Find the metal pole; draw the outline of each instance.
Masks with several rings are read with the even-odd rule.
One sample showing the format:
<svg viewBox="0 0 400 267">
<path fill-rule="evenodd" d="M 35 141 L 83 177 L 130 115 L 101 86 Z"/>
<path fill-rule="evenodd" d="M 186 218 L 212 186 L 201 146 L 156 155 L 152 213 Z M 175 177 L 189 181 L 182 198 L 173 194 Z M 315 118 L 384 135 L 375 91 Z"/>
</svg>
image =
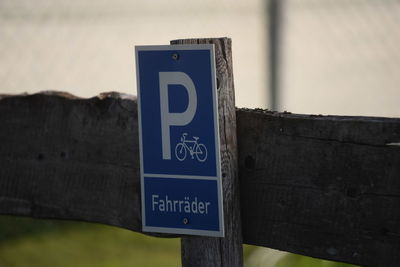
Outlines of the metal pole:
<svg viewBox="0 0 400 267">
<path fill-rule="evenodd" d="M 267 3 L 267 10 L 268 32 L 268 39 L 269 49 L 268 58 L 270 74 L 269 81 L 269 106 L 271 110 L 279 110 L 279 94 L 280 86 L 279 79 L 280 57 L 281 49 L 280 51 L 281 24 L 282 0 L 269 0 Z"/>
</svg>

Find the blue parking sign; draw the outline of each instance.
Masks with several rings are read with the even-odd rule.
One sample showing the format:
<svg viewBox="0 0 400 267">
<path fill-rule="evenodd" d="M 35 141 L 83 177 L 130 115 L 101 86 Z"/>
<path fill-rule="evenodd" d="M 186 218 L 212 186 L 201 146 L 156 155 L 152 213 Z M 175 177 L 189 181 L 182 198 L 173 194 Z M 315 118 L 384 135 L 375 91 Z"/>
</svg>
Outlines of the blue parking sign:
<svg viewBox="0 0 400 267">
<path fill-rule="evenodd" d="M 196 45 L 136 46 L 136 71 L 137 75 L 141 176 L 143 231 L 215 236 L 224 236 L 220 159 L 217 100 L 215 66 L 214 45 L 210 44 Z"/>
</svg>

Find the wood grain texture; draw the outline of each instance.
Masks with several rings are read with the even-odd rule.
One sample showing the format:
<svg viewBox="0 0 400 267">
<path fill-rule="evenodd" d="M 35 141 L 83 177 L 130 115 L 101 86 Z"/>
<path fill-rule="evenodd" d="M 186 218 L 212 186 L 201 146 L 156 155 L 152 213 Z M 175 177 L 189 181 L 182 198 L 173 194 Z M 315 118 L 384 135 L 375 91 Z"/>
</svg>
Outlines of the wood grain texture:
<svg viewBox="0 0 400 267">
<path fill-rule="evenodd" d="M 400 119 L 370 118 L 360 117 L 311 116 L 244 110 L 238 111 L 239 158 L 244 242 L 315 257 L 371 266 L 398 266 L 400 259 Z"/>
<path fill-rule="evenodd" d="M 223 195 L 225 236 L 224 238 L 199 237 L 188 237 L 182 238 L 182 265 L 194 267 L 199 266 L 224 266 L 231 267 L 243 265 L 241 222 L 238 171 L 238 158 L 236 128 L 236 117 L 233 75 L 232 52 L 231 38 L 211 38 L 209 39 L 188 39 L 171 41 L 171 44 L 214 44 L 216 61 L 219 121 L 221 164 Z"/>
<path fill-rule="evenodd" d="M 371 266 L 397 266 L 400 261 L 400 119 L 356 117 L 310 116 L 267 112 L 259 110 L 237 110 L 237 119 L 241 208 L 226 204 L 225 208 L 242 211 L 242 226 L 244 243 L 274 248 L 315 257 Z M 112 225 L 141 232 L 140 197 L 136 99 L 116 93 L 107 93 L 91 99 L 80 99 L 65 93 L 46 92 L 34 95 L 0 96 L 0 214 L 88 221 Z M 209 246 L 209 250 L 190 256 L 190 260 L 202 262 L 207 266 L 218 265 L 230 260 L 217 257 L 232 245 L 213 238 L 184 238 L 185 246 Z"/>
<path fill-rule="evenodd" d="M 141 232 L 139 169 L 137 111 L 136 100 L 116 93 L 105 94 L 89 99 L 79 99 L 66 93 L 48 92 L 41 94 L 9 97 L 2 96 L 0 102 L 0 214 L 24 215 L 39 218 L 51 218 L 90 221 L 117 226 Z"/>
</svg>

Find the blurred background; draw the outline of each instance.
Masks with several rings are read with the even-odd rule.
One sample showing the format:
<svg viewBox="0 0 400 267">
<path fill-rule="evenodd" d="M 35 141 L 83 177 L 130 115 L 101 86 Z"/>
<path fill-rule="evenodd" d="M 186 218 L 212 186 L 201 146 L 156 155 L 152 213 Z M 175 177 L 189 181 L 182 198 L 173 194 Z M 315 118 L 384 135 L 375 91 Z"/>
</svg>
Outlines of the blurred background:
<svg viewBox="0 0 400 267">
<path fill-rule="evenodd" d="M 129 0 L 68 0 L 0 0 L 0 94 L 33 93 L 44 90 L 64 90 L 81 97 L 91 97 L 105 91 L 117 91 L 136 95 L 134 45 L 167 45 L 173 38 L 232 37 L 236 99 L 237 107 L 264 108 L 301 113 L 400 117 L 400 49 L 400 0 L 231 0 L 173 0 L 163 1 Z M 180 266 L 179 240 L 156 239 L 112 227 L 83 223 L 44 221 L 12 217 L 0 217 L 0 266 Z M 245 246 L 246 266 L 344 266 L 344 264 L 318 260 L 268 249 Z"/>
</svg>

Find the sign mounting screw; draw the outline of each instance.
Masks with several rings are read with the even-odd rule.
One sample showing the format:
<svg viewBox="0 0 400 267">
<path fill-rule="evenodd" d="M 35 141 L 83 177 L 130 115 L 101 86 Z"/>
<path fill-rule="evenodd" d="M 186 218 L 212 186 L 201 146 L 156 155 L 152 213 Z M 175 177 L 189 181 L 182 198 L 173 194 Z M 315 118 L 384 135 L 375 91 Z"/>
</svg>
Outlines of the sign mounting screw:
<svg viewBox="0 0 400 267">
<path fill-rule="evenodd" d="M 179 54 L 177 53 L 173 53 L 172 55 L 172 59 L 176 61 L 179 59 Z"/>
</svg>

